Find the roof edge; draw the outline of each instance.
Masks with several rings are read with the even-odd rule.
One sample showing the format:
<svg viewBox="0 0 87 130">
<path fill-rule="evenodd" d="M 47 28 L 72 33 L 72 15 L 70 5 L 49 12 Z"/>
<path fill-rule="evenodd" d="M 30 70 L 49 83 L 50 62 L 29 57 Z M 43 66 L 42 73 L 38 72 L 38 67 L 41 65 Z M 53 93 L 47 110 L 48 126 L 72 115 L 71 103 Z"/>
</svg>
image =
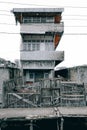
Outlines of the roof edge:
<svg viewBox="0 0 87 130">
<path fill-rule="evenodd" d="M 12 8 L 14 9 L 10 12 L 16 13 L 20 13 L 27 12 L 25 13 L 30 12 L 53 12 L 51 13 L 55 12 L 53 13 L 58 12 L 63 12 L 64 10 L 64 8 Z"/>
</svg>

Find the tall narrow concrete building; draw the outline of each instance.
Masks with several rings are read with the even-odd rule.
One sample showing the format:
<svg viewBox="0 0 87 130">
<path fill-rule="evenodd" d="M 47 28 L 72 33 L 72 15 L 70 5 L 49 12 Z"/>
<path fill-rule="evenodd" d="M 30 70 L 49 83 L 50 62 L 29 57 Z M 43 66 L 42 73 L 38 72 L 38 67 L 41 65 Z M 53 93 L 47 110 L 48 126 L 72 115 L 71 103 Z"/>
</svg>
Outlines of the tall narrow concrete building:
<svg viewBox="0 0 87 130">
<path fill-rule="evenodd" d="M 61 22 L 61 15 L 63 11 L 63 8 L 14 8 L 12 12 L 14 13 L 16 21 L 20 23 L 21 44 L 20 51 L 20 58 L 21 64 L 23 71 L 23 75 L 25 78 L 26 83 L 32 83 L 37 81 L 40 79 L 49 78 L 53 78 L 54 76 L 54 70 L 55 66 L 64 60 L 64 52 L 62 51 L 56 51 L 56 49 L 58 45 L 62 35 L 64 31 L 64 24 L 65 23 Z"/>
</svg>

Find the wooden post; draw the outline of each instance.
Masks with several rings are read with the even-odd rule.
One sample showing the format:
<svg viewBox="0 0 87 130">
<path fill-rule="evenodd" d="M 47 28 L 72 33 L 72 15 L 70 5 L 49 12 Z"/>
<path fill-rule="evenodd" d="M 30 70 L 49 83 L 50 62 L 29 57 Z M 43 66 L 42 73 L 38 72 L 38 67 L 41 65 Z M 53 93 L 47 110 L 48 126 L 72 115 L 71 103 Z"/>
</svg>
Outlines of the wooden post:
<svg viewBox="0 0 87 130">
<path fill-rule="evenodd" d="M 30 124 L 30 130 L 33 130 L 33 121 L 31 119 Z"/>
<path fill-rule="evenodd" d="M 59 130 L 59 123 L 57 119 L 57 130 Z"/>
<path fill-rule="evenodd" d="M 64 120 L 62 116 L 61 119 L 60 126 L 60 130 L 63 130 L 63 124 Z"/>
</svg>

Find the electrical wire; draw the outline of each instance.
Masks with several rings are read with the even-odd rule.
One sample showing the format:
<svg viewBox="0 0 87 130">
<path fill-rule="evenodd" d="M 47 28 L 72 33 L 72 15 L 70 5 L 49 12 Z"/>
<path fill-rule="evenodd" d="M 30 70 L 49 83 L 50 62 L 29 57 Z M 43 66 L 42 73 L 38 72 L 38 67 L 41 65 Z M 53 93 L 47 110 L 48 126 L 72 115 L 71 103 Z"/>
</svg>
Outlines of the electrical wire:
<svg viewBox="0 0 87 130">
<path fill-rule="evenodd" d="M 8 32 L 0 32 L 0 34 L 20 34 L 20 33 Z"/>
<path fill-rule="evenodd" d="M 63 15 L 62 18 L 62 20 L 76 20 L 87 21 L 87 19 L 84 19 L 86 18 L 87 18 L 87 15 Z M 0 13 L 0 15 L 5 16 L 9 16 L 7 17 L 12 16 L 13 17 L 15 15 L 7 14 Z M 72 17 L 73 16 L 78 17 L 76 16 L 81 17 L 85 17 L 83 20 L 83 18 L 66 18 L 66 16 Z M 7 10 L 0 10 L 0 11 L 4 11 L 9 12 Z M 10 14 L 11 12 L 9 10 Z M 65 18 L 64 19 L 64 17 L 65 17 Z"/>
<path fill-rule="evenodd" d="M 71 19 L 67 18 L 69 19 L 63 18 L 61 19 L 64 20 L 76 20 L 87 21 L 87 19 L 83 19 L 79 18 L 80 19 L 76 18 Z M 0 15 L 5 16 L 12 16 L 13 18 L 13 15 L 5 14 L 0 14 Z"/>
<path fill-rule="evenodd" d="M 0 24 L 5 25 L 14 25 L 15 26 L 17 24 L 7 23 L 0 23 Z"/>
<path fill-rule="evenodd" d="M 74 25 L 75 26 L 71 25 L 68 25 L 64 26 L 64 28 L 69 27 L 70 28 L 71 27 L 78 28 L 76 27 L 81 27 L 82 28 L 87 27 L 87 26 L 81 26 L 83 25 L 80 26 L 76 25 L 78 26 Z M 16 24 L 8 23 L 0 23 L 2 25 L 9 25 L 7 26 L 11 25 L 16 26 Z"/>
<path fill-rule="evenodd" d="M 87 21 L 87 19 L 83 19 L 79 18 L 80 19 L 76 18 L 71 18 L 73 19 L 69 18 L 71 19 L 67 18 L 69 19 L 65 18 L 62 18 L 62 20 L 76 20 Z M 5 14 L 0 14 L 0 15 L 5 16 L 3 15 L 8 16 L 12 16 L 13 18 L 13 15 Z"/>
<path fill-rule="evenodd" d="M 8 2 L 0 1 L 0 3 L 7 4 L 12 4 L 25 5 L 30 5 L 39 6 L 43 6 L 43 5 L 34 4 L 20 3 L 15 2 L 17 3 L 13 2 Z M 87 35 L 87 33 L 64 33 L 64 35 Z M 77 6 L 73 7 L 75 6 L 63 6 L 63 8 L 84 8 L 82 9 L 86 8 L 87 9 L 86 5 L 85 7 L 79 6 Z M 79 19 L 81 18 L 77 19 L 79 18 L 67 19 L 66 18 L 61 20 L 81 20 L 79 21 L 83 20 L 81 21 L 87 21 L 87 19 Z M 20 33 L 6 32 L 0 32 L 0 34 L 18 34 Z M 62 15 L 65 16 L 75 16 L 78 17 L 76 16 L 83 17 L 87 17 L 87 15 Z M 87 26 L 63 26 L 66 27 L 87 27 Z M 14 25 L 16 24 L 4 23 L 0 23 L 0 24 L 7 25 Z M 6 10 L 0 10 L 2 12 L 9 12 L 12 13 L 10 11 Z M 14 15 L 4 14 L 0 14 L 1 15 L 2 15 L 5 16 L 3 15 L 8 16 L 12 16 Z M 50 7 L 48 5 L 44 5 L 46 6 Z M 62 6 L 57 6 L 60 7 Z M 53 4 L 53 6 L 54 6 L 54 5 Z"/>
<path fill-rule="evenodd" d="M 69 20 L 75 21 L 73 20 L 77 21 L 75 20 L 83 21 L 87 21 L 87 17 L 85 18 L 62 18 L 62 21 Z"/>
<path fill-rule="evenodd" d="M 1 10 L 0 8 L 0 12 L 11 12 L 8 10 Z"/>
<path fill-rule="evenodd" d="M 1 14 L 0 12 L 0 16 L 1 15 L 5 16 L 3 15 L 8 16 L 12 16 L 13 18 L 13 15 L 5 14 Z"/>
<path fill-rule="evenodd" d="M 69 17 L 74 16 L 78 17 L 76 16 L 81 17 L 87 17 L 87 15 L 82 14 L 84 15 L 76 14 L 70 14 L 72 15 L 68 14 L 69 15 L 62 14 L 62 18 L 63 17 L 71 16 Z M 6 12 L 13 13 L 11 11 L 7 10 L 0 10 L 0 12 Z M 8 14 L 0 14 L 1 15 L 6 15 Z M 13 16 L 14 15 L 7 15 L 9 16 Z"/>
<path fill-rule="evenodd" d="M 86 19 L 78 18 L 80 19 L 76 18 L 71 18 L 73 19 L 69 18 L 62 18 L 62 20 L 76 20 L 87 21 L 87 19 Z M 1 14 L 0 12 L 0 15 L 5 16 L 12 16 L 13 18 L 13 15 L 5 14 Z M 79 15 L 78 16 L 79 18 Z M 86 16 L 85 15 L 85 17 L 86 17 Z"/>
<path fill-rule="evenodd" d="M 64 35 L 87 35 L 87 33 L 64 33 Z"/>
<path fill-rule="evenodd" d="M 63 27 L 66 28 L 87 28 L 87 26 L 75 26 L 71 25 L 67 25 Z M 8 26 L 18 26 L 16 24 L 8 23 L 0 23 L 0 25 L 4 25 L 3 26 L 5 25 Z"/>
<path fill-rule="evenodd" d="M 71 25 L 66 25 L 63 27 L 76 27 L 74 28 L 79 27 L 83 27 L 81 28 L 86 27 L 87 27 L 87 26 L 81 26 L 83 25 L 80 26 L 76 25 L 78 26 L 74 25 L 75 26 Z"/>
<path fill-rule="evenodd" d="M 47 5 L 35 4 L 22 3 L 12 2 L 5 2 L 7 1 L 3 2 L 5 1 L 0 1 L 0 3 L 7 4 L 13 4 L 22 5 L 26 5 L 39 6 L 43 6 L 52 7 L 50 6 L 54 7 L 53 6 L 57 7 L 70 8 L 79 8 L 83 9 L 83 8 L 87 9 L 87 6 L 82 7 L 84 6 L 61 6 L 57 5 L 59 6 L 55 5 Z"/>
<path fill-rule="evenodd" d="M 73 16 L 78 17 L 76 16 L 83 17 L 87 17 L 87 15 L 86 15 L 82 14 L 84 15 L 76 14 L 70 14 L 72 15 L 69 14 L 65 15 L 67 14 L 62 14 L 62 17 L 71 16 Z"/>
<path fill-rule="evenodd" d="M 65 33 L 62 35 L 87 35 L 87 33 Z M 9 32 L 0 32 L 0 34 L 15 34 L 19 35 L 21 33 Z"/>
</svg>

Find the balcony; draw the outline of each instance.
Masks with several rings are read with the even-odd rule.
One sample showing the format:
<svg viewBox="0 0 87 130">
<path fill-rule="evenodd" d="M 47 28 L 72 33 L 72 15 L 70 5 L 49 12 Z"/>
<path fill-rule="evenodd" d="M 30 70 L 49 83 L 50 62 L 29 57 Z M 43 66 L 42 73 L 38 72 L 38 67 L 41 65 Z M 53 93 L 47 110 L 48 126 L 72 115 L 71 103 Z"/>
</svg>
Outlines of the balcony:
<svg viewBox="0 0 87 130">
<path fill-rule="evenodd" d="M 58 24 L 50 23 L 38 23 L 40 24 L 36 23 L 25 24 L 21 24 L 21 25 L 20 33 L 23 34 L 21 33 L 27 34 L 25 33 L 34 34 L 45 34 L 47 32 L 58 32 L 62 33 L 64 30 L 64 23 L 62 22 Z M 33 29 L 32 30 L 32 28 L 33 28 Z"/>
<path fill-rule="evenodd" d="M 22 61 L 22 65 L 23 69 L 34 69 L 32 70 L 36 69 L 35 70 L 39 69 L 40 71 L 40 69 L 43 70 L 41 69 L 46 70 L 50 70 L 54 69 L 55 65 L 55 62 L 53 61 Z"/>
<path fill-rule="evenodd" d="M 30 51 L 32 52 L 26 51 L 28 52 L 24 51 L 21 51 L 20 54 L 20 60 L 25 61 L 63 61 L 64 59 L 64 52 L 62 51 Z"/>
</svg>

